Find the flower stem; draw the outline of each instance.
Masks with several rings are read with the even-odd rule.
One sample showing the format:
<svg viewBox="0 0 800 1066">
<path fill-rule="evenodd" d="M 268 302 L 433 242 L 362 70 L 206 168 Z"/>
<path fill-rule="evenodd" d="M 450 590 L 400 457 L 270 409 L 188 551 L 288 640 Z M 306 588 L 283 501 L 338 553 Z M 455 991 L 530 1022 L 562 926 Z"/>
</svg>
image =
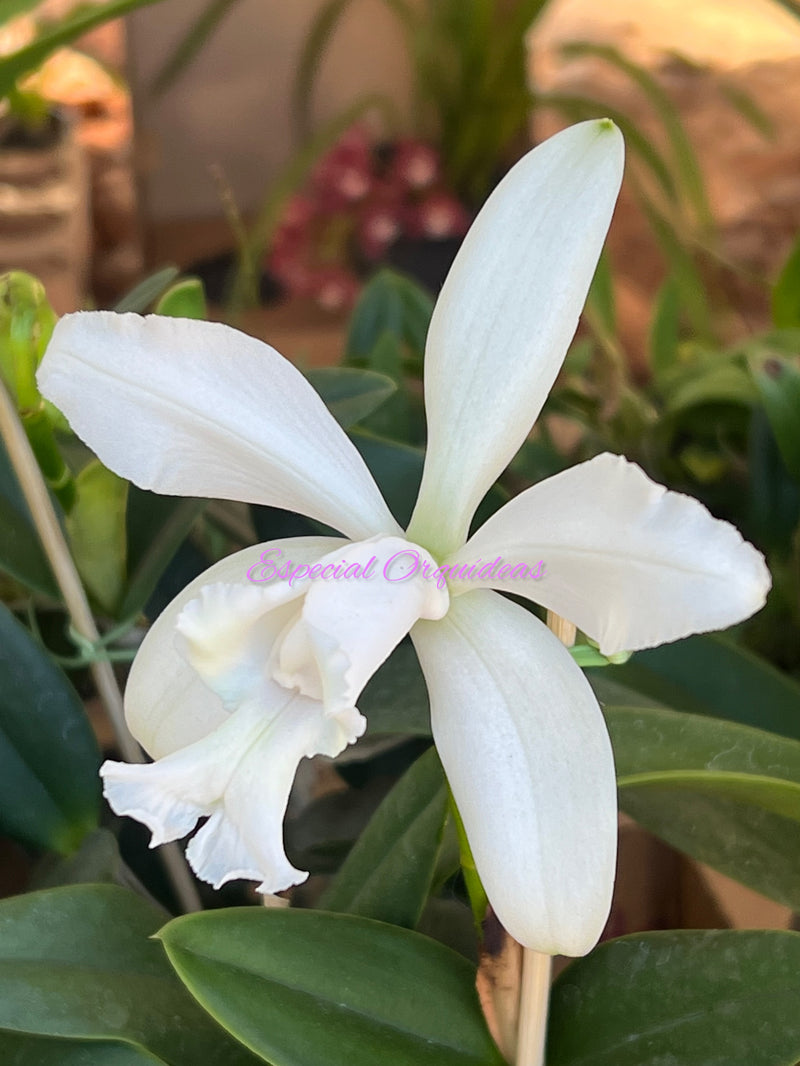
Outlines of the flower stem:
<svg viewBox="0 0 800 1066">
<path fill-rule="evenodd" d="M 524 947 L 523 956 L 516 1066 L 544 1066 L 548 1008 L 552 962 L 551 956 Z M 576 639 L 576 626 L 553 612 L 547 611 L 547 625 L 565 646 L 570 647 Z"/>
<path fill-rule="evenodd" d="M 100 638 L 86 595 L 50 499 L 36 459 L 5 384 L 0 381 L 0 432 L 43 547 L 61 592 L 74 630 L 88 642 L 95 644 Z M 103 658 L 89 664 L 97 691 L 111 723 L 120 751 L 128 762 L 141 763 L 145 761 L 142 751 L 129 732 L 124 718 L 123 701 L 111 663 Z M 187 912 L 202 909 L 200 898 L 180 848 L 174 843 L 160 849 L 166 871 L 180 905 Z"/>
<path fill-rule="evenodd" d="M 541 953 L 528 948 L 523 948 L 522 974 L 516 1066 L 543 1066 L 545 1059 L 545 1047 L 552 959 L 550 955 Z"/>
</svg>

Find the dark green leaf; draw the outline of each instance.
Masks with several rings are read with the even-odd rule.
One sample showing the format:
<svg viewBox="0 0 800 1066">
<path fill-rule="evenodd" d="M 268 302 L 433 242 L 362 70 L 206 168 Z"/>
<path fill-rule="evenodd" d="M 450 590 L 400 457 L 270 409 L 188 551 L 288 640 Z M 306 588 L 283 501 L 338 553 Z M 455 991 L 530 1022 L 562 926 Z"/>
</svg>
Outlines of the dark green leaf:
<svg viewBox="0 0 800 1066">
<path fill-rule="evenodd" d="M 204 1007 L 242 1041 L 275 1066 L 471 1066 L 502 1066 L 503 1061 L 488 1035 L 475 992 L 475 969 L 465 959 L 420 934 L 358 917 L 314 911 L 261 909 L 206 912 L 174 920 L 160 934 L 175 970 Z"/>
<path fill-rule="evenodd" d="M 384 374 L 350 367 L 331 367 L 310 370 L 305 374 L 310 383 L 319 394 L 334 417 L 343 428 L 348 428 L 369 415 L 396 391 L 396 384 Z"/>
<path fill-rule="evenodd" d="M 155 307 L 155 313 L 166 316 L 199 320 L 204 320 L 207 316 L 207 307 L 203 283 L 199 278 L 189 277 L 180 280 L 170 287 L 160 298 Z"/>
<path fill-rule="evenodd" d="M 80 885 L 37 892 L 0 902 L 0 1029 L 42 1036 L 122 1041 L 148 1051 L 173 1066 L 201 1063 L 205 1066 L 252 1066 L 254 1060 L 199 1009 L 173 974 L 159 944 L 151 938 L 164 921 L 164 912 L 115 885 Z"/>
<path fill-rule="evenodd" d="M 402 642 L 373 676 L 359 699 L 359 707 L 367 718 L 369 735 L 387 733 L 431 735 L 429 704 L 426 684 L 411 642 L 407 640 Z"/>
<path fill-rule="evenodd" d="M 163 1061 L 145 1051 L 126 1044 L 107 1041 L 87 1040 L 66 1040 L 17 1034 L 8 1032 L 0 1032 L 0 1060 L 4 1066 L 168 1066 Z"/>
<path fill-rule="evenodd" d="M 7 609 L 0 604 L 0 825 L 10 836 L 67 854 L 77 847 L 84 835 L 96 825 L 100 800 L 98 746 L 80 701 L 66 678 Z"/>
<path fill-rule="evenodd" d="M 800 371 L 795 360 L 790 360 L 769 352 L 750 358 L 750 368 L 769 422 L 782 457 L 788 471 L 795 480 L 800 484 Z"/>
<path fill-rule="evenodd" d="M 797 794 L 792 815 L 800 821 L 800 742 L 747 726 L 721 719 L 650 707 L 605 707 L 604 712 L 613 744 L 618 782 L 621 788 L 662 781 L 673 777 L 698 783 L 701 775 L 722 778 L 749 776 L 759 782 L 791 783 Z"/>
<path fill-rule="evenodd" d="M 421 480 L 424 456 L 421 449 L 391 441 L 356 430 L 351 433 L 351 438 L 358 449 L 377 483 L 388 506 L 398 523 L 404 528 L 408 526 L 417 497 Z"/>
<path fill-rule="evenodd" d="M 553 985 L 547 1047 L 547 1066 L 793 1066 L 800 1058 L 800 934 L 781 931 L 682 931 L 636 934 L 602 945 L 587 957 L 572 963 Z"/>
<path fill-rule="evenodd" d="M 168 266 L 157 271 L 147 277 L 119 300 L 113 309 L 118 313 L 130 312 L 143 313 L 148 310 L 151 306 L 179 276 L 179 269 L 173 266 Z"/>
<path fill-rule="evenodd" d="M 38 865 L 34 873 L 33 886 L 38 889 L 52 888 L 69 884 L 119 883 L 122 862 L 116 838 L 108 829 L 98 828 L 86 835 L 78 849 L 69 856 L 46 855 Z"/>
<path fill-rule="evenodd" d="M 614 748 L 622 808 L 644 826 L 684 852 L 788 906 L 800 907 L 800 742 L 723 720 L 661 709 L 605 707 L 605 713 Z"/>
<path fill-rule="evenodd" d="M 761 807 L 701 788 L 691 789 L 686 782 L 680 789 L 656 786 L 626 789 L 620 797 L 624 810 L 639 823 L 678 849 L 704 862 L 722 873 L 795 910 L 800 910 L 800 825 L 796 820 L 783 817 Z"/>
<path fill-rule="evenodd" d="M 344 361 L 366 361 L 383 337 L 388 334 L 399 344 L 405 344 L 411 355 L 420 359 L 424 351 L 426 337 L 434 302 L 427 292 L 409 278 L 389 269 L 383 269 L 372 278 L 361 293 L 352 316 L 345 348 Z"/>
<path fill-rule="evenodd" d="M 380 438 L 357 428 L 349 434 L 378 485 L 386 502 L 397 521 L 404 529 L 408 526 L 417 497 L 422 476 L 424 453 L 422 449 Z M 477 528 L 508 499 L 508 494 L 496 483 L 489 491 L 476 512 L 472 527 Z"/>
<path fill-rule="evenodd" d="M 0 440 L 0 568 L 29 588 L 57 600 L 61 599 L 59 590 L 33 524 L 30 513 L 10 464 L 9 457 L 2 440 Z"/>
<path fill-rule="evenodd" d="M 128 582 L 118 614 L 119 618 L 127 618 L 142 610 L 160 578 L 189 532 L 195 520 L 204 508 L 206 501 L 189 498 L 164 496 L 140 489 L 131 483 L 129 488 L 126 521 L 128 545 Z"/>
<path fill-rule="evenodd" d="M 779 328 L 800 327 L 800 237 L 795 243 L 785 264 L 774 286 L 772 294 L 772 316 L 775 326 Z"/>
<path fill-rule="evenodd" d="M 440 849 L 448 805 L 448 788 L 436 750 L 431 748 L 413 764 L 383 801 L 319 903 L 321 909 L 359 915 L 410 928 L 416 926 L 430 891 Z"/>
<path fill-rule="evenodd" d="M 726 637 L 715 635 L 697 635 L 678 642 L 636 653 L 627 664 L 587 672 L 600 699 L 612 703 L 641 704 L 641 700 L 628 694 L 642 693 L 652 701 L 671 708 L 730 720 L 800 740 L 800 685 L 757 655 L 735 645 Z M 617 686 L 616 691 L 608 690 L 609 682 Z M 619 685 L 628 695 L 620 696 Z"/>
</svg>

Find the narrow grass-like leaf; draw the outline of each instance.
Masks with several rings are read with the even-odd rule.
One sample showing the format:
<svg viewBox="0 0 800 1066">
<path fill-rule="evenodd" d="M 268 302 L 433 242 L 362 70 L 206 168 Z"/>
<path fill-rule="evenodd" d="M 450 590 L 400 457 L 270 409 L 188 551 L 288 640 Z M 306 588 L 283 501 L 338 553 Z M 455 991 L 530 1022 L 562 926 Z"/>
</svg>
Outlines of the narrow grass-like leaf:
<svg viewBox="0 0 800 1066">
<path fill-rule="evenodd" d="M 118 301 L 114 308 L 117 313 L 133 312 L 141 314 L 148 310 L 153 303 L 163 294 L 179 275 L 178 267 L 168 266 L 155 272 L 144 279 Z"/>
<path fill-rule="evenodd" d="M 113 19 L 119 18 L 137 9 L 155 3 L 160 0 L 110 0 L 104 3 L 81 3 L 63 19 L 46 25 L 31 43 L 7 56 L 0 58 L 0 98 L 9 93 L 21 77 L 35 69 L 53 52 L 66 45 L 98 26 Z"/>
<path fill-rule="evenodd" d="M 150 90 L 155 97 L 163 94 L 182 74 L 191 64 L 218 27 L 224 17 L 238 0 L 212 0 L 191 22 L 188 31 L 175 48 L 168 55 L 153 80 Z"/>
</svg>

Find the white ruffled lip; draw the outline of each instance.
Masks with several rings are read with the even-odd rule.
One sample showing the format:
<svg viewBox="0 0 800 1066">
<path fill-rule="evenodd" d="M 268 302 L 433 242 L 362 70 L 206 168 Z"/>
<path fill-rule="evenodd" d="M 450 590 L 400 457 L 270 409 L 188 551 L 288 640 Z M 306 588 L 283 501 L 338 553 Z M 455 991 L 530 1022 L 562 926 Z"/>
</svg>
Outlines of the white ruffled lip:
<svg viewBox="0 0 800 1066">
<path fill-rule="evenodd" d="M 266 683 L 258 694 L 241 705 L 226 721 L 204 738 L 153 763 L 141 766 L 106 761 L 101 768 L 106 799 L 116 813 L 137 818 L 151 829 L 151 847 L 187 836 L 202 818 L 208 819 L 192 838 L 186 854 L 198 877 L 218 887 L 236 878 L 259 881 L 258 891 L 273 893 L 299 883 L 308 876 L 290 863 L 283 848 L 283 819 L 297 766 L 302 758 L 322 754 L 333 757 L 363 734 L 367 721 L 352 707 L 335 716 L 324 714 L 319 702 L 289 693 L 273 683 Z"/>
</svg>

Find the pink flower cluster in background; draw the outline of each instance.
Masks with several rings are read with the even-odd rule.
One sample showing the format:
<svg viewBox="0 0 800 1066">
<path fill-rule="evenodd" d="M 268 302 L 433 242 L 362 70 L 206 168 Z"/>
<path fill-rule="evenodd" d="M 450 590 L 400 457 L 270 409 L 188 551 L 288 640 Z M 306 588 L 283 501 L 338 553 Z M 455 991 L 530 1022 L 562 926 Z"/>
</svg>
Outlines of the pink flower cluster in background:
<svg viewBox="0 0 800 1066">
<path fill-rule="evenodd" d="M 289 199 L 269 253 L 266 267 L 292 296 L 311 297 L 330 311 L 352 306 L 360 288 L 362 276 L 383 259 L 391 245 L 401 237 L 416 239 L 443 239 L 464 236 L 472 218 L 468 211 L 446 188 L 438 154 L 432 146 L 418 140 L 400 139 L 387 146 L 374 147 L 363 127 L 355 126 L 318 162 L 305 189 Z"/>
</svg>

